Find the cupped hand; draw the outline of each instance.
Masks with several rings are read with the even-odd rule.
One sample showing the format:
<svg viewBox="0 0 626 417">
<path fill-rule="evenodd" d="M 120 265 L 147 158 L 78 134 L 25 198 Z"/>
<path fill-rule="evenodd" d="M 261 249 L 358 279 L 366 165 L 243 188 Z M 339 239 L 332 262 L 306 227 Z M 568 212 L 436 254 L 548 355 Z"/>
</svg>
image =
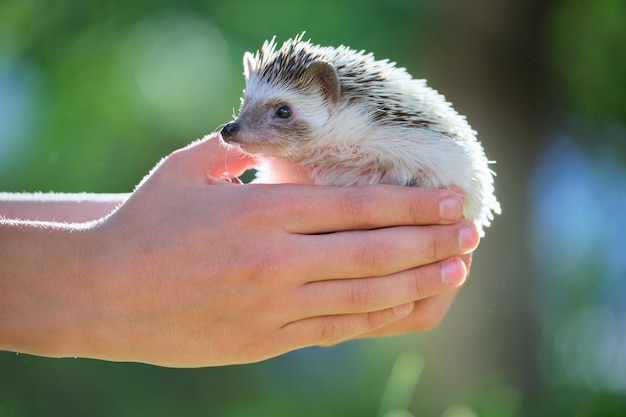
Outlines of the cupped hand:
<svg viewBox="0 0 626 417">
<path fill-rule="evenodd" d="M 299 185 L 238 185 L 214 180 L 227 170 L 236 174 L 254 165 L 253 159 L 221 147 L 216 135 L 174 153 L 160 163 L 121 207 L 89 231 L 97 243 L 93 269 L 107 271 L 90 283 L 92 304 L 81 339 L 83 355 L 121 361 L 137 361 L 167 366 L 190 367 L 254 362 L 310 345 L 329 345 L 364 335 L 393 334 L 434 327 L 444 315 L 468 271 L 459 255 L 470 253 L 478 244 L 478 233 L 472 223 L 461 219 L 462 196 L 450 190 L 434 190 L 394 186 L 334 187 Z"/>
</svg>

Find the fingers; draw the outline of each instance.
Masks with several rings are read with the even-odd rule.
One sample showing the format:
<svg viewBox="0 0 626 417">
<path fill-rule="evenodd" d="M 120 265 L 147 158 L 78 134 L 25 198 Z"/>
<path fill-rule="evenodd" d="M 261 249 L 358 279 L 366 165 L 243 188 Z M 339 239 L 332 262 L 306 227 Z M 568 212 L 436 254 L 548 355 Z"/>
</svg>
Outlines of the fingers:
<svg viewBox="0 0 626 417">
<path fill-rule="evenodd" d="M 423 299 L 457 288 L 464 283 L 467 273 L 467 269 L 463 261 L 458 257 L 453 257 L 447 260 L 381 277 L 315 282 L 307 284 L 300 289 L 299 298 L 296 303 L 298 310 L 292 313 L 305 317 L 315 315 L 329 315 L 345 313 L 361 313 L 381 310 Z"/>
<path fill-rule="evenodd" d="M 354 338 L 362 334 L 375 331 L 408 316 L 414 308 L 414 303 L 409 303 L 384 310 L 365 313 L 328 316 L 320 316 L 293 322 L 284 326 L 281 330 L 286 337 L 295 341 L 296 347 L 313 346 L 311 345 L 327 346 L 339 343 L 346 340 Z"/>
<path fill-rule="evenodd" d="M 313 345 L 329 346 L 356 337 L 373 337 L 395 335 L 411 332 L 430 330 L 441 323 L 467 276 L 471 258 L 471 253 L 455 256 L 443 261 L 382 277 L 315 282 L 304 285 L 295 303 L 299 310 L 291 312 L 292 317 L 304 317 L 286 324 L 281 330 L 298 343 L 299 347 Z"/>
<path fill-rule="evenodd" d="M 430 330 L 440 325 L 451 305 L 460 290 L 456 289 L 454 290 L 439 294 L 431 297 L 416 301 L 413 309 L 409 315 L 386 326 L 377 328 L 369 332 L 361 334 L 360 337 L 375 337 L 405 334 L 410 332 L 425 331 Z"/>
<path fill-rule="evenodd" d="M 192 143 L 186 147 L 178 150 L 174 152 L 165 159 L 162 164 L 167 164 L 168 169 L 166 170 L 168 174 L 178 179 L 196 181 L 204 181 L 206 177 L 220 178 L 224 172 L 228 172 L 238 176 L 246 170 L 254 167 L 257 163 L 255 159 L 249 155 L 242 152 L 236 148 L 225 145 L 220 139 L 219 134 L 212 134 Z"/>
<path fill-rule="evenodd" d="M 362 231 L 350 231 L 319 235 L 306 235 L 294 240 L 294 244 L 298 246 L 298 252 L 303 254 L 300 260 L 302 268 L 301 278 L 306 282 L 342 278 L 357 278 L 386 275 L 394 272 L 407 270 L 422 265 L 426 265 L 449 258 L 457 254 L 470 252 L 478 246 L 479 235 L 475 225 L 468 220 L 462 220 L 452 225 L 442 225 L 413 227 L 409 226 Z"/>
<path fill-rule="evenodd" d="M 402 225 L 448 224 L 456 222 L 462 215 L 463 196 L 449 189 L 444 190 L 384 185 L 342 187 L 284 184 L 278 185 L 255 184 L 247 186 L 250 193 L 257 191 L 254 197 L 256 208 L 267 207 L 276 219 L 280 219 L 284 229 L 292 233 L 311 234 L 357 229 L 371 229 Z"/>
<path fill-rule="evenodd" d="M 396 335 L 412 332 L 430 330 L 440 325 L 459 291 L 458 288 L 450 291 L 443 292 L 439 294 L 416 301 L 413 311 L 404 319 L 394 322 L 389 325 L 361 335 L 360 337 L 372 337 Z M 469 274 L 472 258 L 472 253 L 459 256 L 465 265 L 466 273 L 466 278 Z"/>
<path fill-rule="evenodd" d="M 402 334 L 410 332 L 431 330 L 442 322 L 449 308 L 457 294 L 459 290 L 454 290 L 418 301 L 379 311 L 356 314 L 321 316 L 290 323 L 284 326 L 281 330 L 286 338 L 293 340 L 294 349 L 311 345 L 330 346 L 354 338 L 389 336 Z"/>
<path fill-rule="evenodd" d="M 334 232 L 340 230 L 369 229 L 403 225 L 448 224 L 456 221 L 462 216 L 463 195 L 455 188 L 442 190 L 384 185 L 353 187 L 339 187 L 286 184 L 275 185 L 256 184 L 246 186 L 256 208 L 266 207 L 265 215 L 273 215 L 275 220 L 280 220 L 287 232 L 306 234 Z M 229 172 L 236 176 L 259 163 L 253 158 L 234 147 L 229 147 L 222 143 L 219 134 L 214 134 L 197 141 L 182 149 L 176 151 L 163 160 L 153 175 L 168 179 L 196 181 L 212 183 L 214 178 L 220 178 L 224 172 Z"/>
</svg>

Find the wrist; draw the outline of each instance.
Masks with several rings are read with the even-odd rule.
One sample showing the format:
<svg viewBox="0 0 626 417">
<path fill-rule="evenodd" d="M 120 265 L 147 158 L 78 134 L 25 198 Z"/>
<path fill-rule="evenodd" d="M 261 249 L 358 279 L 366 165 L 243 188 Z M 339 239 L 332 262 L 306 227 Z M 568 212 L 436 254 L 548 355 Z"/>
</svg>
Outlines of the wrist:
<svg viewBox="0 0 626 417">
<path fill-rule="evenodd" d="M 127 260 L 131 258 L 124 244 L 128 239 L 115 235 L 117 228 L 109 226 L 106 220 L 98 222 L 93 222 L 72 235 L 75 245 L 80 245 L 80 253 L 76 255 L 80 260 L 76 266 L 76 276 L 72 288 L 68 290 L 68 294 L 74 294 L 72 303 L 68 303 L 66 327 L 60 331 L 67 343 L 60 342 L 59 346 L 65 350 L 62 356 L 75 356 L 111 360 L 120 360 L 119 352 L 123 350 L 121 346 L 125 338 L 124 331 L 129 323 L 124 321 L 124 314 L 129 312 L 123 309 L 124 300 L 129 299 L 129 294 L 123 293 L 125 285 L 132 277 Z"/>
<path fill-rule="evenodd" d="M 88 226 L 29 222 L 5 222 L 0 223 L 0 262 L 2 269 L 0 284 L 3 294 L 3 302 L 0 308 L 0 314 L 3 318 L 0 324 L 0 348 L 48 356 L 79 356 L 77 342 L 80 338 L 82 323 L 89 318 L 91 276 L 90 270 Z"/>
</svg>

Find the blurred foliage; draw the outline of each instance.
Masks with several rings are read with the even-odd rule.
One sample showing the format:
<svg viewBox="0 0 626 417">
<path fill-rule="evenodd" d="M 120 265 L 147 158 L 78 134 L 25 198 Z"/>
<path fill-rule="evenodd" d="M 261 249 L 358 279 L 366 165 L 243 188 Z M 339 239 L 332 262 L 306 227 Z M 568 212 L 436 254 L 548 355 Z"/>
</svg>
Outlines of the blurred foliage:
<svg viewBox="0 0 626 417">
<path fill-rule="evenodd" d="M 587 121 L 597 126 L 608 123 L 624 123 L 626 119 L 626 57 L 625 51 L 626 45 L 626 2 L 619 0 L 599 0 L 591 2 L 582 2 L 575 0 L 562 0 L 557 3 L 547 21 L 546 51 L 551 67 L 554 72 L 553 79 L 561 101 L 569 111 L 576 112 L 583 116 Z"/>
<path fill-rule="evenodd" d="M 609 142 L 607 153 L 624 153 L 626 116 L 626 41 L 626 6 L 623 0 L 506 2 L 483 0 L 478 2 L 407 0 L 349 2 L 330 0 L 280 2 L 193 0 L 173 2 L 0 0 L 0 189 L 8 191 L 129 192 L 161 157 L 229 121 L 238 107 L 243 84 L 241 60 L 244 51 L 258 49 L 266 38 L 276 35 L 279 42 L 306 30 L 314 42 L 331 45 L 346 44 L 398 62 L 418 78 L 426 78 L 462 108 L 479 131 L 491 133 L 483 141 L 495 151 L 500 184 L 506 184 L 536 162 L 528 157 L 542 140 L 535 125 L 574 127 L 581 141 Z M 191 370 L 165 369 L 146 365 L 109 363 L 80 359 L 50 359 L 0 352 L 0 417 L 109 415 L 324 416 L 434 416 L 455 417 L 626 416 L 626 393 L 551 375 L 563 371 L 554 363 L 561 361 L 547 337 L 535 339 L 541 316 L 518 306 L 525 296 L 516 289 L 531 288 L 533 280 L 523 276 L 519 283 L 506 282 L 531 261 L 517 258 L 523 238 L 505 233 L 522 220 L 505 216 L 519 205 L 519 188 L 499 189 L 506 215 L 497 220 L 481 248 L 489 248 L 491 236 L 503 236 L 492 254 L 478 251 L 471 280 L 460 297 L 476 296 L 472 307 L 458 300 L 443 327 L 434 332 L 388 339 L 352 342 L 328 349 L 307 348 L 260 364 Z M 575 316 L 597 287 L 574 287 L 581 283 L 603 285 L 603 280 L 563 280 L 550 297 L 531 297 L 538 311 L 550 311 L 552 322 Z M 579 254 L 586 269 L 563 267 L 562 274 L 599 274 L 592 261 Z M 508 276 L 481 277 L 481 259 L 509 272 Z M 535 103 L 547 113 L 539 116 L 519 112 L 519 103 Z M 517 355 L 532 350 L 538 359 L 527 363 Z M 518 267 L 506 264 L 512 253 Z M 567 235 L 569 244 L 582 235 Z M 483 333 L 472 331 L 484 321 Z M 534 133 L 528 136 L 514 136 L 521 131 Z M 526 320 L 528 328 L 515 327 Z M 554 248 L 564 241 L 555 238 Z M 524 177 L 517 185 L 531 182 Z"/>
</svg>

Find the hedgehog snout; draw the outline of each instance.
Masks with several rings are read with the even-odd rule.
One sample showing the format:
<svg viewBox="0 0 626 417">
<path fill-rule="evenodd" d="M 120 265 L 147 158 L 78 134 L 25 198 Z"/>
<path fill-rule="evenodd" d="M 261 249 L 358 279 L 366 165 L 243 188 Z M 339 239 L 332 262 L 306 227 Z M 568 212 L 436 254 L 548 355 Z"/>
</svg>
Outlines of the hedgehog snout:
<svg viewBox="0 0 626 417">
<path fill-rule="evenodd" d="M 233 136 L 239 132 L 240 128 L 239 123 L 235 122 L 231 122 L 229 123 L 228 123 L 222 128 L 221 133 L 222 137 L 225 141 L 229 141 L 230 137 Z"/>
</svg>

